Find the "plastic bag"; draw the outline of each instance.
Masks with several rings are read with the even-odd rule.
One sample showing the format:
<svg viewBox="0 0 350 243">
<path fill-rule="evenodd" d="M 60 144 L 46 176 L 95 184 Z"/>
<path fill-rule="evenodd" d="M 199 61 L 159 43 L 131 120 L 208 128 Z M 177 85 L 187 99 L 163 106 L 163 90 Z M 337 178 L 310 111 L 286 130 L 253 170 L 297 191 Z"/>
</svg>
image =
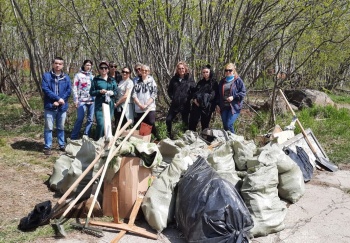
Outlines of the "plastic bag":
<svg viewBox="0 0 350 243">
<path fill-rule="evenodd" d="M 51 202 L 49 200 L 44 202 L 43 202 L 36 205 L 35 206 L 33 210 L 29 213 L 27 217 L 22 218 L 17 228 L 23 231 L 32 230 L 38 227 L 49 223 L 51 214 L 52 206 Z"/>
<path fill-rule="evenodd" d="M 197 242 L 206 243 L 211 242 L 215 243 L 222 242 L 249 242 L 249 231 L 253 226 L 253 220 L 245 204 L 233 184 L 221 178 L 210 166 L 205 159 L 200 157 L 189 168 L 180 180 L 178 184 L 178 190 L 176 204 L 176 210 L 175 214 L 178 225 L 184 234 L 188 242 Z"/>
</svg>

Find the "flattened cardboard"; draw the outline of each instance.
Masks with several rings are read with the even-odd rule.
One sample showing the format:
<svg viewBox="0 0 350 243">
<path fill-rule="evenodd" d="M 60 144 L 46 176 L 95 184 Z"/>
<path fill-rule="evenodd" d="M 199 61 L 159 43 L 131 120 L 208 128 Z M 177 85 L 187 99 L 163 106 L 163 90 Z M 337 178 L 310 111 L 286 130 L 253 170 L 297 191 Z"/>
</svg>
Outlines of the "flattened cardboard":
<svg viewBox="0 0 350 243">
<path fill-rule="evenodd" d="M 103 200 L 102 207 L 104 216 L 113 216 L 112 203 L 112 188 L 117 186 L 118 192 L 118 202 L 119 216 L 122 218 L 128 218 L 131 212 L 133 205 L 137 198 L 139 192 L 143 192 L 147 191 L 149 181 L 151 177 L 151 169 L 144 167 L 140 165 L 141 159 L 137 157 L 123 157 L 121 163 L 119 171 L 114 175 L 113 179 L 110 182 L 104 181 Z M 135 130 L 132 136 L 142 139 L 147 142 L 150 142 L 151 135 L 143 136 L 139 135 L 139 131 Z M 129 133 L 126 130 L 121 136 L 125 136 Z"/>
</svg>

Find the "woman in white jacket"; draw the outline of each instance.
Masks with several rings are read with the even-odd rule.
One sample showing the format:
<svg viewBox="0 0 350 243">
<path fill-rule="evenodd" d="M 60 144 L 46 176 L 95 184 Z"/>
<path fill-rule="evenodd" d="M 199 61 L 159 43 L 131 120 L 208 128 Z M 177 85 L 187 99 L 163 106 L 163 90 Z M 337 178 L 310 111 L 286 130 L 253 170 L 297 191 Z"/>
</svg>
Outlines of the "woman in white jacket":
<svg viewBox="0 0 350 243">
<path fill-rule="evenodd" d="M 94 77 L 92 73 L 92 68 L 93 62 L 90 60 L 84 60 L 83 64 L 79 72 L 80 73 L 75 74 L 73 84 L 73 98 L 75 106 L 77 110 L 77 118 L 73 129 L 71 135 L 71 139 L 75 140 L 79 139 L 79 135 L 83 122 L 86 113 L 87 118 L 85 127 L 84 134 L 85 135 L 89 136 L 90 134 L 94 116 L 94 97 L 90 96 L 89 92 L 91 87 L 91 82 Z"/>
<path fill-rule="evenodd" d="M 132 95 L 135 105 L 135 111 L 136 115 L 134 123 L 137 123 L 147 109 L 151 107 L 150 111 L 144 119 L 143 122 L 151 126 L 152 126 L 152 132 L 156 139 L 159 140 L 158 132 L 157 132 L 155 124 L 156 114 L 156 103 L 155 103 L 157 96 L 157 86 L 155 81 L 150 74 L 150 67 L 146 65 L 141 65 L 141 76 L 134 86 L 133 95 Z"/>
</svg>

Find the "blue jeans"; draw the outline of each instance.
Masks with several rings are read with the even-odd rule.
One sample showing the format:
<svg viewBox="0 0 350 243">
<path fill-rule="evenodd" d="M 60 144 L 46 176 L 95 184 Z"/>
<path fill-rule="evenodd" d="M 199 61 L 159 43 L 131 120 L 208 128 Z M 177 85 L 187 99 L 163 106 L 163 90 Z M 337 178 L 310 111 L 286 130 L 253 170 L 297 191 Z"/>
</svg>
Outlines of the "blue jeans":
<svg viewBox="0 0 350 243">
<path fill-rule="evenodd" d="M 234 133 L 234 124 L 237 119 L 238 118 L 240 114 L 239 112 L 237 113 L 232 114 L 232 113 L 231 109 L 225 109 L 221 111 L 221 120 L 222 118 L 223 126 L 225 131 L 231 131 L 229 132 Z"/>
<path fill-rule="evenodd" d="M 65 146 L 65 138 L 64 127 L 66 116 L 66 111 L 62 112 L 57 110 L 58 111 L 45 110 L 44 113 L 45 124 L 44 129 L 44 141 L 45 143 L 44 148 L 47 149 L 51 149 L 52 145 L 52 134 L 53 126 L 54 122 L 56 122 L 56 126 L 58 143 L 60 147 Z"/>
<path fill-rule="evenodd" d="M 90 131 L 93 123 L 94 113 L 94 103 L 90 104 L 85 104 L 79 105 L 79 107 L 77 109 L 77 118 L 73 129 L 71 135 L 71 139 L 75 140 L 79 138 L 79 134 L 82 126 L 85 115 L 86 112 L 87 114 L 87 119 L 85 128 L 84 133 L 84 135 L 90 135 Z"/>
</svg>

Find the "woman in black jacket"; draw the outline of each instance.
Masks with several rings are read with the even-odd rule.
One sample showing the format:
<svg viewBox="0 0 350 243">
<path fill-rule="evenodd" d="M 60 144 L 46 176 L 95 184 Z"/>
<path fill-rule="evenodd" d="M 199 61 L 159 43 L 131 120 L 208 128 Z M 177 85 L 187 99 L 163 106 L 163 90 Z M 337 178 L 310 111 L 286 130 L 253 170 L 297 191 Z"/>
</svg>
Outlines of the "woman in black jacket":
<svg viewBox="0 0 350 243">
<path fill-rule="evenodd" d="M 197 84 L 192 93 L 192 106 L 190 114 L 189 123 L 189 130 L 195 131 L 198 123 L 200 119 L 201 122 L 201 129 L 203 130 L 209 127 L 210 120 L 213 113 L 215 109 L 218 92 L 218 85 L 217 81 L 213 77 L 213 73 L 211 69 L 210 70 L 210 65 L 206 65 L 206 66 L 202 68 L 202 78 Z"/>
<path fill-rule="evenodd" d="M 194 78 L 190 75 L 188 65 L 184 61 L 180 61 L 176 66 L 176 72 L 170 81 L 167 92 L 171 100 L 171 104 L 166 118 L 167 132 L 169 137 L 172 138 L 172 121 L 180 111 L 182 118 L 182 120 L 186 129 L 188 128 L 188 121 L 190 110 L 191 91 L 195 86 Z"/>
</svg>

